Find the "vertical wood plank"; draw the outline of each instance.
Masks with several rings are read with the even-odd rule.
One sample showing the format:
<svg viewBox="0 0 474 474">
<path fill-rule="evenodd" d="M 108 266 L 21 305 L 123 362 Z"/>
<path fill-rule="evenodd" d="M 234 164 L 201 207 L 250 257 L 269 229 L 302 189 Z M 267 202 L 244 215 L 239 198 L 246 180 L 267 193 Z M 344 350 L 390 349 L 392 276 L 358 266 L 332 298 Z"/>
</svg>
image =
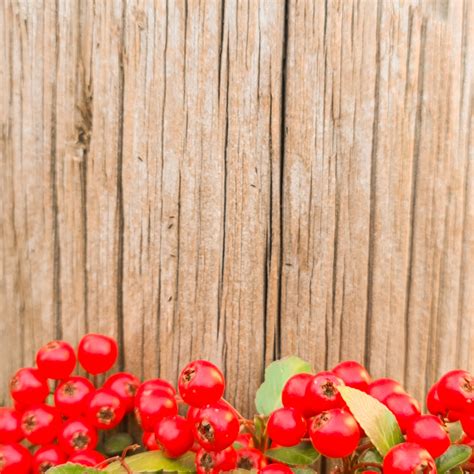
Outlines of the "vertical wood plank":
<svg viewBox="0 0 474 474">
<path fill-rule="evenodd" d="M 265 326 L 274 327 L 276 320 L 276 292 L 279 210 L 271 207 L 270 191 L 279 200 L 280 93 L 284 11 L 282 1 L 247 5 L 187 2 L 158 2 L 154 9 L 148 1 L 128 6 L 127 21 L 125 83 L 124 172 L 125 246 L 124 305 L 127 365 L 148 376 L 158 373 L 175 380 L 179 369 L 193 357 L 206 357 L 227 368 L 230 382 L 227 395 L 242 407 L 248 407 L 262 373 L 266 337 Z M 236 373 L 244 369 L 252 383 L 237 392 Z M 257 344 L 262 355 L 257 362 L 242 349 L 249 344 Z M 148 348 L 159 344 L 150 357 Z M 273 355 L 273 335 L 268 338 Z"/>
</svg>

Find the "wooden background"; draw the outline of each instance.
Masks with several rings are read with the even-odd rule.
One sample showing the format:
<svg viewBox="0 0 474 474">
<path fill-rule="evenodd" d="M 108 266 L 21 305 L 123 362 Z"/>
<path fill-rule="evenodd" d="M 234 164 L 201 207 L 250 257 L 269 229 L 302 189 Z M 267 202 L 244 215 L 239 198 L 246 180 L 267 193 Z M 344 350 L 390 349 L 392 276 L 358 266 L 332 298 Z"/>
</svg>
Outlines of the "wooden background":
<svg viewBox="0 0 474 474">
<path fill-rule="evenodd" d="M 366 362 L 374 375 L 398 377 L 418 398 L 439 373 L 458 366 L 474 370 L 474 150 L 473 135 L 474 2 L 470 0 L 303 0 L 167 0 L 0 0 L 0 350 L 0 401 L 6 397 L 8 376 L 19 366 L 32 364 L 36 348 L 54 337 L 75 342 L 88 330 L 116 335 L 122 347 L 119 366 L 145 377 L 161 374 L 174 380 L 180 367 L 194 357 L 208 357 L 223 367 L 229 377 L 227 397 L 246 413 L 253 409 L 253 398 L 266 364 L 277 357 L 296 353 L 321 370 L 349 357 Z"/>
</svg>

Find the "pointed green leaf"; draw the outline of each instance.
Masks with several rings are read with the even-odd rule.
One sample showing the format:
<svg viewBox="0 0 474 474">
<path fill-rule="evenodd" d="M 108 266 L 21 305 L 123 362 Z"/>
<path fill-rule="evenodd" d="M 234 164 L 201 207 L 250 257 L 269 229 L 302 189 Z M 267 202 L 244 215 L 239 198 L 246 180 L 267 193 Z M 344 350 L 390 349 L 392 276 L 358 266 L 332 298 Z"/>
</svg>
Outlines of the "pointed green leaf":
<svg viewBox="0 0 474 474">
<path fill-rule="evenodd" d="M 47 472 L 47 474 L 99 474 L 103 472 L 99 470 L 85 467 L 83 465 L 68 463 L 63 465 L 51 468 Z"/>
<path fill-rule="evenodd" d="M 442 474 L 447 472 L 467 462 L 470 458 L 472 454 L 472 450 L 469 446 L 463 445 L 451 445 L 445 453 L 441 456 L 436 459 L 436 463 L 437 469 L 438 474 Z"/>
<path fill-rule="evenodd" d="M 351 412 L 379 453 L 383 456 L 395 445 L 403 442 L 404 439 L 396 419 L 392 412 L 384 405 L 376 399 L 361 391 L 350 387 L 344 387 L 338 388 L 344 400 L 347 404 Z"/>
<path fill-rule="evenodd" d="M 188 473 L 195 472 L 194 453 L 190 452 L 177 459 L 172 459 L 165 457 L 161 451 L 151 451 L 130 456 L 125 459 L 128 466 L 134 473 L 155 472 L 159 471 L 170 472 L 184 472 Z M 126 470 L 117 461 L 107 466 L 103 471 L 116 474 L 126 474 Z"/>
<path fill-rule="evenodd" d="M 271 449 L 266 451 L 266 456 L 276 461 L 295 466 L 304 466 L 313 464 L 318 459 L 320 455 L 314 448 L 310 442 L 304 442 L 292 447 L 283 447 Z"/>
<path fill-rule="evenodd" d="M 383 460 L 383 459 L 379 452 L 375 449 L 368 449 L 368 450 L 364 452 L 359 461 L 361 462 L 372 463 L 378 463 L 382 464 Z"/>
<path fill-rule="evenodd" d="M 269 365 L 265 371 L 265 379 L 263 383 L 257 391 L 255 403 L 258 413 L 266 415 L 270 415 L 272 411 L 282 406 L 281 395 L 283 388 L 288 379 L 297 374 L 302 373 L 311 373 L 311 368 L 310 364 L 295 356 L 290 356 L 274 362 Z"/>
</svg>

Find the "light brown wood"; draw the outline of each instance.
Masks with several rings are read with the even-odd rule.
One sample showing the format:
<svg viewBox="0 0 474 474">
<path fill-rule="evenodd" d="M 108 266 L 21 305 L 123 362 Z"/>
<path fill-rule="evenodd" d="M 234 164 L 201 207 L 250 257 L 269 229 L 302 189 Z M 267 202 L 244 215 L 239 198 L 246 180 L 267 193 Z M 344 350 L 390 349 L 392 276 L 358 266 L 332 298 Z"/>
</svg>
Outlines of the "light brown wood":
<svg viewBox="0 0 474 474">
<path fill-rule="evenodd" d="M 43 343 L 58 336 L 75 343 L 86 331 L 100 331 L 117 337 L 122 348 L 118 366 L 145 378 L 160 374 L 175 381 L 179 368 L 192 358 L 206 357 L 221 365 L 229 378 L 227 397 L 246 413 L 253 411 L 253 397 L 268 361 L 292 353 L 308 359 L 316 369 L 329 368 L 341 359 L 354 358 L 366 362 L 374 375 L 398 377 L 419 398 L 440 373 L 456 366 L 474 370 L 474 244 L 473 129 L 474 5 L 470 0 L 350 1 L 124 0 L 104 1 L 5 0 L 0 7 L 0 345 L 1 349 L 0 400 L 6 400 L 8 378 L 18 366 L 33 364 L 35 350 Z"/>
</svg>

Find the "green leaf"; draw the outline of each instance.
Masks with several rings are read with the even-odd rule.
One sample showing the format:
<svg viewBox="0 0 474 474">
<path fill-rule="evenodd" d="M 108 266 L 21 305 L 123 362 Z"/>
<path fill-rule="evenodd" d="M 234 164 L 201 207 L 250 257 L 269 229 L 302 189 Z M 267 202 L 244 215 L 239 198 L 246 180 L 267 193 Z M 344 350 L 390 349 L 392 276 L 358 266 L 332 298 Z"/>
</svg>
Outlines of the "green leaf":
<svg viewBox="0 0 474 474">
<path fill-rule="evenodd" d="M 117 433 L 109 437 L 105 442 L 103 450 L 107 456 L 111 456 L 120 454 L 129 446 L 133 445 L 134 442 L 132 437 L 127 433 Z"/>
<path fill-rule="evenodd" d="M 168 459 L 161 451 L 151 451 L 127 457 L 125 460 L 130 469 L 135 473 L 152 472 L 162 471 L 167 472 L 184 472 L 188 473 L 195 472 L 194 453 L 190 452 L 177 459 Z M 116 461 L 107 466 L 102 472 L 106 472 L 120 474 L 126 474 L 125 470 L 120 464 L 120 462 Z"/>
<path fill-rule="evenodd" d="M 258 413 L 266 415 L 270 415 L 274 410 L 282 407 L 281 394 L 283 388 L 288 379 L 297 374 L 302 373 L 311 373 L 311 368 L 310 364 L 295 356 L 290 356 L 274 362 L 269 365 L 265 371 L 265 380 L 257 391 L 255 403 Z"/>
<path fill-rule="evenodd" d="M 254 422 L 255 430 L 254 439 L 255 447 L 263 449 L 263 445 L 265 442 L 265 433 L 267 418 L 266 418 L 262 416 L 255 416 L 254 418 Z"/>
<path fill-rule="evenodd" d="M 388 408 L 376 399 L 361 391 L 350 387 L 344 387 L 338 388 L 344 400 L 347 404 L 351 412 L 379 453 L 383 456 L 394 446 L 404 441 L 400 428 L 394 415 Z"/>
<path fill-rule="evenodd" d="M 447 425 L 449 433 L 449 437 L 452 444 L 456 443 L 462 439 L 464 435 L 462 427 L 460 422 L 458 421 L 459 422 L 450 423 Z"/>
<path fill-rule="evenodd" d="M 463 469 L 459 466 L 458 466 L 455 468 L 450 470 L 449 473 L 450 474 L 462 474 L 464 473 Z"/>
<path fill-rule="evenodd" d="M 266 456 L 276 461 L 295 466 L 300 466 L 311 465 L 319 458 L 320 454 L 315 450 L 310 442 L 304 442 L 292 447 L 284 447 L 271 449 L 266 451 Z"/>
<path fill-rule="evenodd" d="M 436 463 L 437 469 L 438 474 L 442 474 L 463 464 L 467 462 L 470 458 L 472 454 L 472 450 L 469 446 L 463 445 L 451 445 L 445 453 L 441 456 L 436 459 Z"/>
<path fill-rule="evenodd" d="M 51 468 L 47 472 L 47 474 L 99 474 L 103 472 L 99 470 L 85 467 L 83 465 L 68 463 L 63 465 Z"/>
<path fill-rule="evenodd" d="M 359 462 L 374 463 L 378 463 L 382 464 L 383 460 L 383 459 L 379 452 L 375 449 L 370 449 L 366 451 L 365 451 L 361 457 L 360 458 Z"/>
<path fill-rule="evenodd" d="M 296 474 L 314 474 L 316 471 L 314 469 L 306 468 L 295 467 L 291 470 Z"/>
</svg>

